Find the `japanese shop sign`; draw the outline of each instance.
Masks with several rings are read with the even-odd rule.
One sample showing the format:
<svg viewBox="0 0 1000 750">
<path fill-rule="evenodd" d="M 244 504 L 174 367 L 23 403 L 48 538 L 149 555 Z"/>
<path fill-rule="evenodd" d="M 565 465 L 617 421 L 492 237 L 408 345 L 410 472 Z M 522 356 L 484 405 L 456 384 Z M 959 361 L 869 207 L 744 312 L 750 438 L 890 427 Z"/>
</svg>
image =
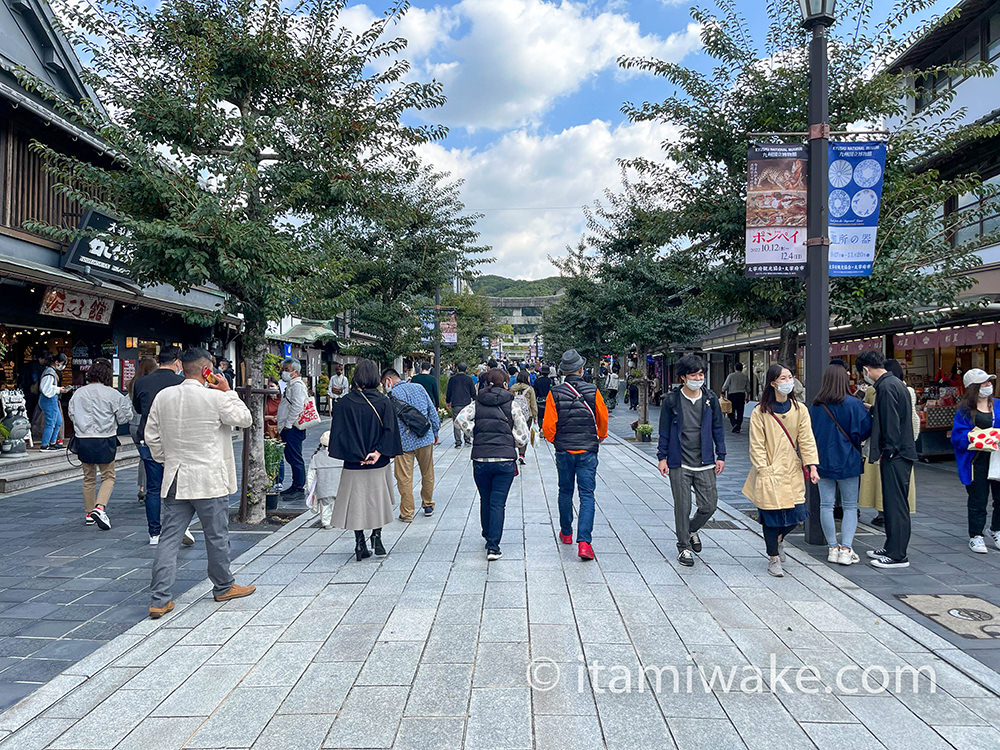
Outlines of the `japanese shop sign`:
<svg viewBox="0 0 1000 750">
<path fill-rule="evenodd" d="M 48 287 L 42 301 L 39 313 L 59 317 L 73 319 L 78 321 L 106 325 L 110 325 L 114 302 L 108 299 L 65 289 L 58 287 Z"/>
<path fill-rule="evenodd" d="M 806 271 L 807 155 L 805 147 L 800 145 L 758 145 L 750 148 L 748 154 L 748 183 L 746 221 L 746 275 L 750 277 L 779 276 L 787 277 L 804 276 Z"/>
<path fill-rule="evenodd" d="M 118 244 L 110 244 L 105 238 L 81 234 L 73 243 L 64 257 L 63 266 L 113 280 L 131 280 L 130 258 L 126 250 Z M 103 233 L 107 236 L 114 227 L 115 222 L 112 218 L 89 209 L 85 214 L 79 228 L 80 232 Z"/>
<path fill-rule="evenodd" d="M 448 311 L 443 313 L 443 316 L 440 322 L 441 340 L 443 345 L 457 345 L 457 320 L 455 311 Z"/>
<path fill-rule="evenodd" d="M 882 142 L 831 142 L 829 146 L 828 203 L 830 248 L 829 255 L 829 273 L 830 277 L 871 276 L 874 261 L 876 233 L 880 211 L 886 155 L 886 144 Z"/>
</svg>

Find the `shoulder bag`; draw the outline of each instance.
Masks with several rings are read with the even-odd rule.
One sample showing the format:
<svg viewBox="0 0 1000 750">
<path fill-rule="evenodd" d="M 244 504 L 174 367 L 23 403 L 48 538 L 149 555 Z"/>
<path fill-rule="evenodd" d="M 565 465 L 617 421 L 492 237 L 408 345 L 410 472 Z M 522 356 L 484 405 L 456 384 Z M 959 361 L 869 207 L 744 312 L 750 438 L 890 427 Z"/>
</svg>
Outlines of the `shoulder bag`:
<svg viewBox="0 0 1000 750">
<path fill-rule="evenodd" d="M 397 417 L 400 422 L 412 433 L 418 438 L 422 438 L 427 434 L 431 427 L 430 422 L 426 415 L 414 406 L 397 398 L 390 391 L 388 395 L 391 401 Z"/>
<path fill-rule="evenodd" d="M 779 425 L 791 444 L 796 454 L 799 458 L 801 463 L 801 458 L 796 444 L 785 426 L 778 416 L 772 413 L 771 415 Z M 809 468 L 803 464 L 801 466 L 804 479 L 807 485 L 810 483 L 811 479 Z"/>
</svg>

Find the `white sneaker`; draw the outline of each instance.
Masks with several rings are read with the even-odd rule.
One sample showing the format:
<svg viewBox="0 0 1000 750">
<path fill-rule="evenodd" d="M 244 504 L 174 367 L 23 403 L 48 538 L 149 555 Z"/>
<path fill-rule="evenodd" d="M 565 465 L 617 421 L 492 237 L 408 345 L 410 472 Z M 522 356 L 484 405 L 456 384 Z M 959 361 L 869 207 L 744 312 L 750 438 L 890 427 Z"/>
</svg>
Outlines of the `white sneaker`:
<svg viewBox="0 0 1000 750">
<path fill-rule="evenodd" d="M 997 549 L 1000 549 L 1000 531 L 990 531 L 990 535 Z"/>
<path fill-rule="evenodd" d="M 183 536 L 182 541 L 183 544 L 189 546 L 195 544 L 195 539 L 190 529 L 186 529 Z"/>
<path fill-rule="evenodd" d="M 979 535 L 971 538 L 969 542 L 969 546 L 970 550 L 976 553 L 985 554 L 987 553 L 987 548 L 983 536 Z"/>
<path fill-rule="evenodd" d="M 94 520 L 97 526 L 102 530 L 110 530 L 111 526 L 110 520 L 105 510 L 102 506 L 98 506 L 89 514 L 90 518 Z"/>
<path fill-rule="evenodd" d="M 779 555 L 774 557 L 770 557 L 767 570 L 768 574 L 775 577 L 782 577 L 784 575 Z"/>
<path fill-rule="evenodd" d="M 848 565 L 860 563 L 860 557 L 850 548 L 841 546 L 840 549 L 840 555 L 837 562 L 842 565 Z"/>
<path fill-rule="evenodd" d="M 841 548 L 838 546 L 829 546 L 828 549 L 828 562 L 833 563 L 840 563 L 840 556 Z"/>
<path fill-rule="evenodd" d="M 159 541 L 159 535 L 150 535 L 149 538 L 149 545 L 152 546 L 157 546 Z"/>
</svg>

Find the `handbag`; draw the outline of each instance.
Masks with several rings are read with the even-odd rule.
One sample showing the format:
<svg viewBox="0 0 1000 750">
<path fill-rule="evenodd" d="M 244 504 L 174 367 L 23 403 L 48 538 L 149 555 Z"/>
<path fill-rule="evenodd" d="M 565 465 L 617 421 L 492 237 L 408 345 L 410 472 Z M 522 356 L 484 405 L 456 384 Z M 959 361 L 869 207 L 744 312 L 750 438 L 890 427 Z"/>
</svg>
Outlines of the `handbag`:
<svg viewBox="0 0 1000 750">
<path fill-rule="evenodd" d="M 989 428 L 987 429 L 976 429 L 970 430 L 968 434 L 969 446 L 969 450 L 984 452 L 996 452 L 1000 446 L 1000 431 L 996 428 Z"/>
<path fill-rule="evenodd" d="M 733 409 L 732 402 L 727 398 L 723 396 L 719 398 L 720 409 L 722 414 L 728 414 L 732 413 Z"/>
<path fill-rule="evenodd" d="M 798 449 L 795 443 L 787 429 L 780 419 L 772 413 L 771 415 L 779 425 L 791 444 L 796 454 L 801 462 L 801 457 L 799 454 Z M 803 472 L 803 475 L 806 485 L 810 484 L 811 478 L 809 469 L 804 463 L 801 467 Z"/>
<path fill-rule="evenodd" d="M 996 451 L 991 454 L 988 475 L 988 479 L 991 481 L 1000 481 L 1000 451 Z"/>
<path fill-rule="evenodd" d="M 842 427 L 832 413 L 825 404 L 820 404 L 831 420 L 841 433 L 861 455 L 860 469 L 862 474 L 864 473 L 865 463 L 865 457 L 861 445 L 854 442 Z"/>
<path fill-rule="evenodd" d="M 303 430 L 308 427 L 321 421 L 318 411 L 316 407 L 314 398 L 311 396 L 306 399 L 303 410 L 298 419 L 296 427 Z"/>
</svg>

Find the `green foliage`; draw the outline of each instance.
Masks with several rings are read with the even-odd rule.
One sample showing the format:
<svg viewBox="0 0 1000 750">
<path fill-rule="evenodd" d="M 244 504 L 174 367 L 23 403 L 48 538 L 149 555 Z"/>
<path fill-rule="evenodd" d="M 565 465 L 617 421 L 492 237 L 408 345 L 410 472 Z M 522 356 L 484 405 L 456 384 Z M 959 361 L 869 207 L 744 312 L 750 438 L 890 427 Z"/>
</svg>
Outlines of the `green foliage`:
<svg viewBox="0 0 1000 750">
<path fill-rule="evenodd" d="M 647 423 L 642 423 L 644 424 L 639 424 L 636 428 L 637 435 L 651 435 L 653 431 L 653 426 Z"/>
<path fill-rule="evenodd" d="M 495 310 L 489 306 L 483 296 L 476 294 L 459 294 L 449 291 L 442 294 L 442 310 L 455 310 L 457 323 L 458 342 L 456 346 L 441 346 L 442 366 L 464 361 L 471 366 L 477 363 L 483 362 L 489 357 L 489 346 L 482 346 L 482 338 L 492 339 L 501 336 L 500 326 Z"/>
<path fill-rule="evenodd" d="M 269 484 L 273 484 L 277 476 L 284 454 L 284 443 L 280 440 L 272 438 L 265 438 L 264 445 L 264 458 L 265 472 L 267 476 Z"/>
<path fill-rule="evenodd" d="M 766 6 L 770 22 L 762 48 L 754 44 L 746 21 L 733 0 L 720 0 L 718 13 L 692 8 L 692 18 L 701 24 L 704 49 L 717 63 L 707 74 L 654 58 L 623 57 L 619 63 L 626 69 L 645 70 L 663 78 L 675 92 L 660 102 L 622 106 L 632 121 L 658 121 L 675 127 L 679 137 L 664 145 L 664 162 L 636 159 L 628 164 L 640 171 L 642 187 L 662 203 L 658 220 L 663 240 L 689 246 L 680 262 L 698 295 L 691 300 L 707 318 L 732 316 L 747 330 L 764 323 L 782 328 L 786 348 L 794 349 L 795 334 L 802 329 L 805 305 L 804 284 L 796 279 L 749 279 L 744 276 L 745 214 L 748 132 L 805 131 L 807 127 L 808 66 L 805 31 L 798 25 L 798 4 L 792 0 L 773 0 Z M 915 93 L 909 79 L 886 68 L 930 23 L 905 38 L 898 35 L 902 23 L 932 4 L 927 0 L 895 4 L 884 19 L 874 19 L 870 0 L 846 0 L 837 10 L 838 21 L 830 31 L 830 114 L 832 130 L 844 130 L 856 123 L 894 123 L 889 146 L 875 266 L 871 278 L 833 279 L 830 311 L 836 323 L 865 327 L 902 315 L 920 323 L 940 317 L 940 308 L 956 306 L 958 297 L 972 286 L 968 272 L 980 263 L 973 253 L 984 241 L 952 244 L 955 229 L 973 216 L 939 216 L 943 203 L 963 193 L 994 194 L 976 175 L 945 175 L 927 167 L 930 155 L 945 164 L 958 147 L 1000 133 L 998 125 L 961 125 L 961 113 L 945 116 L 955 92 L 949 91 L 915 116 L 908 113 L 904 98 Z M 959 68 L 972 77 L 993 74 L 992 66 L 977 63 L 916 71 L 916 81 Z"/>
<path fill-rule="evenodd" d="M 529 280 L 513 279 L 497 275 L 481 275 L 472 280 L 470 284 L 473 291 L 484 296 L 505 297 L 522 297 L 549 296 L 557 294 L 563 288 L 563 279 L 559 275 L 536 280 Z"/>
<path fill-rule="evenodd" d="M 263 370 L 264 378 L 273 378 L 276 380 L 280 380 L 280 369 L 283 358 L 273 353 L 267 352 L 265 355 L 265 362 Z"/>
</svg>

